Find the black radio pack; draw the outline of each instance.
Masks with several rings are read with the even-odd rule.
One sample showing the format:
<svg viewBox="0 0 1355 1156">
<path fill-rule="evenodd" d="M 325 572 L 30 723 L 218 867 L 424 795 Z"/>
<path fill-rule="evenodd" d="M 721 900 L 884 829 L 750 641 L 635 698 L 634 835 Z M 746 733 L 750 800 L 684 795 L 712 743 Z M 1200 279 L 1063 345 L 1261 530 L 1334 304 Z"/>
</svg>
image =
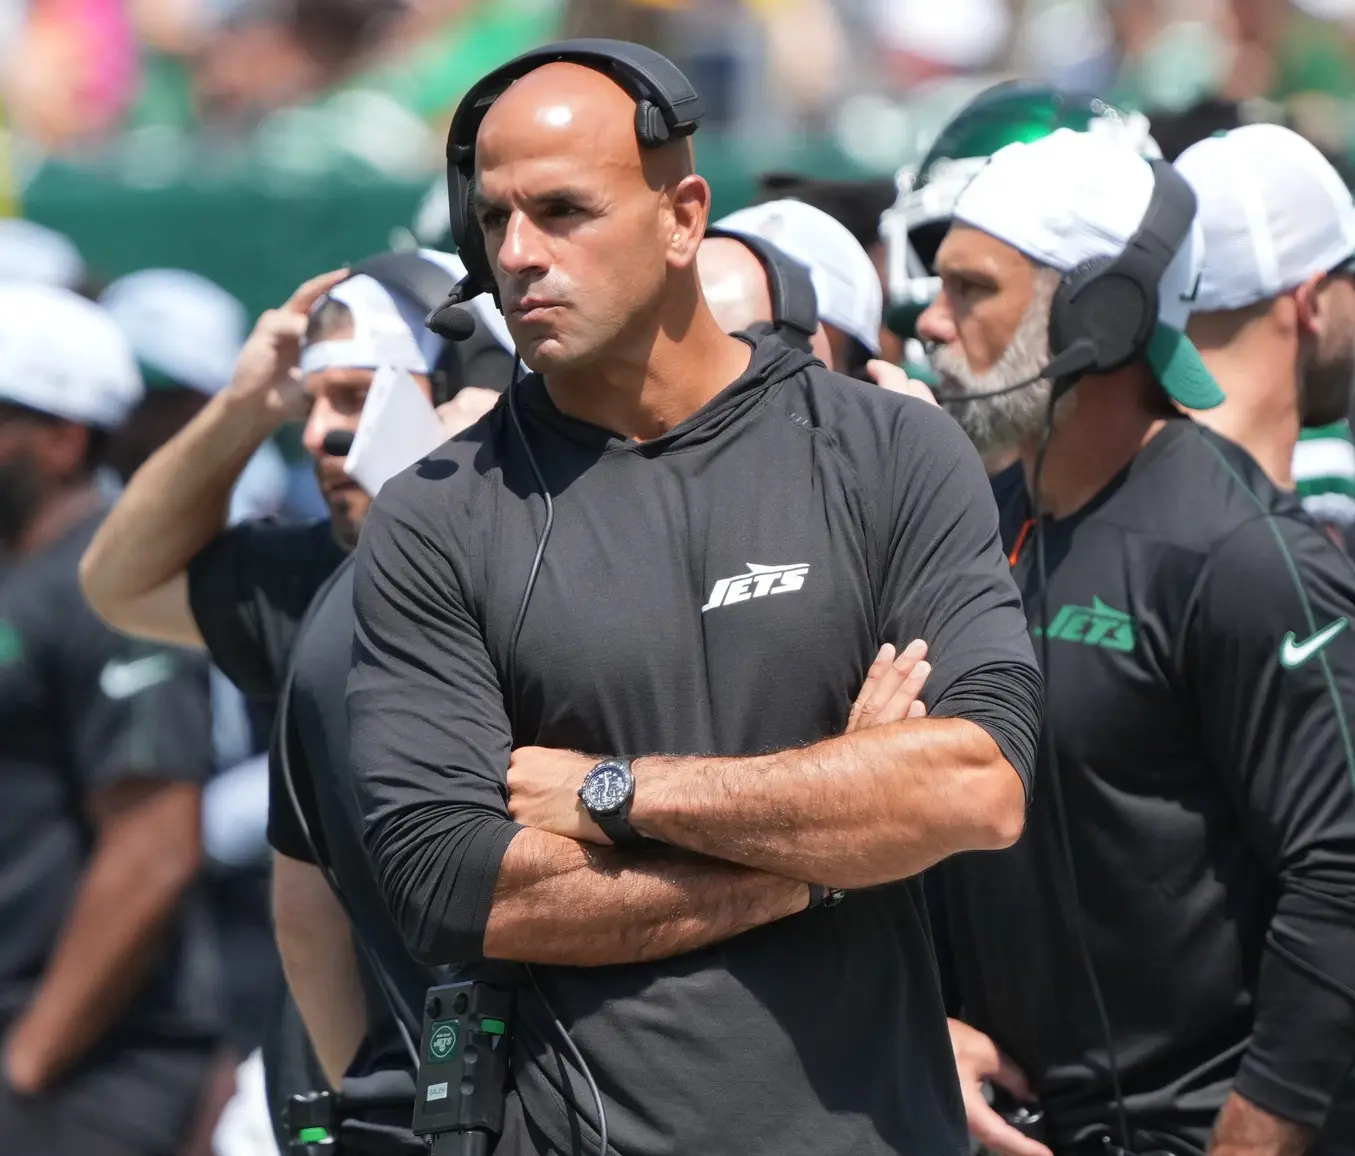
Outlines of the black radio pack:
<svg viewBox="0 0 1355 1156">
<path fill-rule="evenodd" d="M 426 996 L 415 1095 L 413 1133 L 432 1138 L 434 1156 L 470 1156 L 488 1153 L 502 1130 L 515 998 L 513 990 L 480 982 L 461 982 L 430 988 Z"/>
</svg>

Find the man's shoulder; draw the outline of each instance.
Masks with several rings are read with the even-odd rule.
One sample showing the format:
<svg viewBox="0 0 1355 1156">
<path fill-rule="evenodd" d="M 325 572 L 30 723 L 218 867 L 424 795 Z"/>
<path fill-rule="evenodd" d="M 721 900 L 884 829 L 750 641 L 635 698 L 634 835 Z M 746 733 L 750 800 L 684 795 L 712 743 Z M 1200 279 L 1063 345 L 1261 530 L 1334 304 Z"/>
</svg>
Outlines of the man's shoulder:
<svg viewBox="0 0 1355 1156">
<path fill-rule="evenodd" d="M 888 453 L 905 469 L 925 457 L 960 455 L 967 461 L 978 462 L 977 453 L 955 420 L 939 406 L 828 370 L 817 361 L 802 368 L 786 382 L 782 397 L 794 420 L 808 428 L 820 429 L 848 452 L 857 447 L 866 452 Z"/>
<path fill-rule="evenodd" d="M 240 521 L 224 529 L 189 564 L 190 582 L 201 580 L 206 571 L 220 570 L 224 565 L 243 571 L 246 576 L 263 582 L 276 572 L 295 578 L 306 574 L 315 582 L 328 575 L 343 559 L 346 553 L 335 537 L 330 519 L 295 521 L 267 517 Z"/>
<path fill-rule="evenodd" d="M 1125 487 L 1125 499 L 1117 504 L 1116 517 L 1140 524 L 1133 527 L 1202 555 L 1209 555 L 1239 532 L 1245 536 L 1277 519 L 1309 524 L 1295 495 L 1276 486 L 1244 448 L 1189 419 L 1181 419 L 1157 436 L 1163 440 L 1160 447 L 1150 445 L 1131 469 L 1131 485 Z"/>
<path fill-rule="evenodd" d="M 503 417 L 501 404 L 473 424 L 386 482 L 373 502 L 372 513 L 382 521 L 391 521 L 415 527 L 446 524 L 446 517 L 468 512 L 489 476 L 500 471 L 499 448 Z"/>
<path fill-rule="evenodd" d="M 1338 588 L 1351 588 L 1351 563 L 1306 514 L 1295 494 L 1277 487 L 1245 449 L 1192 421 L 1184 420 L 1170 430 L 1171 442 L 1149 464 L 1133 498 L 1111 514 L 1153 544 L 1159 568 L 1177 573 L 1181 586 L 1199 596 L 1213 589 L 1225 589 L 1244 603 L 1289 590 L 1307 574 L 1320 574 Z"/>
</svg>

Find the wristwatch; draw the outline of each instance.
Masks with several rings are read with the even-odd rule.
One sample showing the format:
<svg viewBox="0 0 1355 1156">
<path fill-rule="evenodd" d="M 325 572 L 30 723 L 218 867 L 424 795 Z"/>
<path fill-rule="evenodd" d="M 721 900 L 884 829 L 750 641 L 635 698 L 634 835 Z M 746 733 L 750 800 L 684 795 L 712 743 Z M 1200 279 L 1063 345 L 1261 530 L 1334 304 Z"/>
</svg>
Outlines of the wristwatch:
<svg viewBox="0 0 1355 1156">
<path fill-rule="evenodd" d="M 629 816 L 634 796 L 635 782 L 630 759 L 614 758 L 599 762 L 586 775 L 578 795 L 589 815 L 616 846 L 634 846 L 648 841 L 630 825 Z"/>
</svg>

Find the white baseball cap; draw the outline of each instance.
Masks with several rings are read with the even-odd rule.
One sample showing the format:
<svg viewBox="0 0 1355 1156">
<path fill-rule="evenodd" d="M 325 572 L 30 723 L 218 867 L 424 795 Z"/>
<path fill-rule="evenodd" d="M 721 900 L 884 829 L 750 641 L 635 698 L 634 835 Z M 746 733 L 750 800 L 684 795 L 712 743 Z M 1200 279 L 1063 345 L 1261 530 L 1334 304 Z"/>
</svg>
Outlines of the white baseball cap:
<svg viewBox="0 0 1355 1156">
<path fill-rule="evenodd" d="M 178 269 L 146 269 L 115 280 L 103 292 L 98 301 L 121 328 L 148 379 L 162 378 L 212 397 L 230 382 L 234 364 L 247 335 L 248 315 L 243 305 L 224 289 L 198 274 Z"/>
<path fill-rule="evenodd" d="M 819 320 L 840 330 L 878 356 L 880 352 L 879 334 L 883 313 L 883 292 L 877 271 L 866 251 L 846 227 L 818 208 L 794 199 L 781 199 L 741 209 L 715 222 L 716 227 L 730 232 L 761 237 L 809 268 L 817 299 Z"/>
<path fill-rule="evenodd" d="M 44 285 L 0 283 L 0 400 L 83 424 L 111 429 L 117 427 L 143 396 L 143 385 L 130 345 L 112 318 L 101 307 L 66 289 Z"/>
<path fill-rule="evenodd" d="M 443 351 L 444 340 L 426 327 L 424 310 L 398 293 L 393 293 L 370 275 L 358 274 L 339 283 L 313 307 L 318 310 L 327 299 L 347 305 L 353 319 L 353 337 L 323 340 L 304 347 L 299 364 L 303 374 L 333 368 L 376 370 L 383 366 L 425 375 L 435 367 Z M 506 351 L 515 348 L 503 317 L 483 294 L 466 305 Z M 465 266 L 457 256 L 435 250 L 419 248 L 418 255 L 446 270 L 456 281 L 465 276 Z"/>
<path fill-rule="evenodd" d="M 997 151 L 959 196 L 953 218 L 996 237 L 1041 264 L 1066 273 L 1090 261 L 1118 256 L 1139 228 L 1153 193 L 1154 179 L 1149 162 L 1119 142 L 1061 128 L 1036 142 L 1010 144 Z M 1223 402 L 1224 395 L 1184 332 L 1203 253 L 1203 238 L 1198 217 L 1159 282 L 1158 323 L 1144 354 L 1164 390 L 1181 405 L 1194 409 L 1211 408 Z"/>
<path fill-rule="evenodd" d="M 1257 123 L 1197 142 L 1180 155 L 1175 166 L 1194 188 L 1199 204 L 1197 217 L 1203 228 L 1206 251 L 1193 310 L 1204 312 L 1244 308 L 1293 289 L 1315 274 L 1323 274 L 1355 256 L 1355 202 L 1340 175 L 1313 145 L 1298 134 L 1279 125 Z"/>
<path fill-rule="evenodd" d="M 72 289 L 78 286 L 85 274 L 85 265 L 74 243 L 64 235 L 32 221 L 16 218 L 0 218 L 0 282 L 24 282 L 56 286 Z"/>
</svg>

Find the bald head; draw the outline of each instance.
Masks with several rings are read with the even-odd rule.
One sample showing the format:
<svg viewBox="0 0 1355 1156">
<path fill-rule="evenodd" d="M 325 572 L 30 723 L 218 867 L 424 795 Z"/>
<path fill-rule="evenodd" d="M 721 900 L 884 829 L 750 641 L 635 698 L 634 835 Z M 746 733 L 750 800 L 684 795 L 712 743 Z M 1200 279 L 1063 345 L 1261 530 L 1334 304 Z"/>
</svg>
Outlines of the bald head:
<svg viewBox="0 0 1355 1156">
<path fill-rule="evenodd" d="M 729 334 L 743 332 L 761 323 L 769 323 L 775 320 L 767 271 L 755 253 L 739 239 L 727 237 L 706 237 L 697 251 L 697 268 L 702 292 L 719 328 Z M 810 352 L 830 368 L 834 367 L 831 346 L 823 326 L 820 322 L 810 340 Z"/>
<path fill-rule="evenodd" d="M 772 321 L 772 305 L 766 272 L 757 256 L 743 243 L 732 238 L 710 237 L 702 241 L 697 253 L 697 268 L 704 295 L 720 328 L 727 333 L 739 332 L 755 324 Z"/>
<path fill-rule="evenodd" d="M 637 174 L 651 190 L 673 185 L 692 172 L 690 140 L 681 139 L 656 149 L 642 148 L 635 130 L 635 99 L 612 78 L 595 69 L 571 62 L 555 62 L 543 66 L 514 81 L 489 109 L 477 135 L 477 163 L 490 162 L 505 145 L 520 147 L 529 140 L 546 149 L 577 149 L 597 165 Z"/>
<path fill-rule="evenodd" d="M 673 311 L 690 308 L 696 289 L 695 258 L 709 213 L 709 186 L 691 172 L 690 142 L 681 139 L 656 149 L 642 148 L 635 130 L 635 100 L 609 76 L 579 64 L 556 61 L 515 81 L 490 107 L 477 134 L 475 206 L 509 327 L 527 366 L 543 372 L 581 368 L 623 345 L 646 341 L 646 333 L 665 323 L 680 324 Z"/>
</svg>

